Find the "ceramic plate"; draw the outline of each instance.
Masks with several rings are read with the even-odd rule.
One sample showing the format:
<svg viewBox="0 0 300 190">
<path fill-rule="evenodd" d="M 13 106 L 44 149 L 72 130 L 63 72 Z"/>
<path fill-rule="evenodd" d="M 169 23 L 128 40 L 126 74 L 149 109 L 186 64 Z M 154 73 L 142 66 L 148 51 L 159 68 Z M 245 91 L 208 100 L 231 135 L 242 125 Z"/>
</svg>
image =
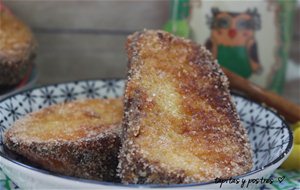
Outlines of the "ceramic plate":
<svg viewBox="0 0 300 190">
<path fill-rule="evenodd" d="M 111 183 L 87 180 L 59 175 L 52 172 L 34 167 L 21 162 L 17 161 L 3 150 L 3 132 L 10 127 L 12 123 L 29 113 L 54 104 L 80 99 L 93 98 L 108 98 L 119 97 L 123 95 L 125 80 L 108 79 L 106 80 L 90 80 L 51 85 L 37 88 L 20 92 L 5 99 L 0 102 L 0 165 L 5 173 L 20 187 L 26 189 L 58 188 L 69 189 L 79 188 L 84 189 L 94 188 L 101 189 L 112 189 L 144 187 L 145 188 L 155 187 L 162 188 L 166 187 L 185 188 L 205 188 L 218 188 L 220 184 L 215 184 L 214 182 L 184 185 L 170 185 L 166 186 L 154 185 L 131 185 L 127 186 L 120 184 Z M 250 172 L 238 177 L 243 179 L 267 177 L 286 159 L 292 148 L 292 137 L 291 132 L 284 120 L 273 111 L 242 96 L 233 93 L 233 100 L 237 107 L 238 113 L 248 133 L 252 148 L 254 166 Z M 234 188 L 238 188 L 238 185 L 230 184 L 224 184 L 223 187 Z"/>
</svg>

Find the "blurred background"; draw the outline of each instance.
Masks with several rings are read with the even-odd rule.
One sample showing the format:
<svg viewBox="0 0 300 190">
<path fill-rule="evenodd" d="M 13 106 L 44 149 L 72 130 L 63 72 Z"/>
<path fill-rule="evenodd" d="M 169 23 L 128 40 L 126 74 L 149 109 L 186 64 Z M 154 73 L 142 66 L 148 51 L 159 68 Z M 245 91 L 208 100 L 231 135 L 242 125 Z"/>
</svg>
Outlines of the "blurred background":
<svg viewBox="0 0 300 190">
<path fill-rule="evenodd" d="M 91 78 L 120 77 L 125 78 L 126 74 L 127 57 L 125 51 L 125 41 L 127 36 L 135 31 L 144 29 L 145 27 L 150 28 L 157 29 L 161 28 L 168 18 L 168 1 L 51 1 L 47 0 L 31 1 L 19 1 L 9 0 L 3 2 L 20 18 L 30 26 L 35 34 L 39 44 L 36 62 L 39 74 L 38 83 L 43 84 L 57 82 Z"/>
<path fill-rule="evenodd" d="M 4 3 L 21 19 L 31 27 L 37 38 L 39 45 L 36 62 L 38 73 L 38 77 L 37 84 L 46 84 L 73 80 L 93 78 L 111 78 L 115 77 L 122 78 L 126 77 L 126 72 L 127 60 L 124 47 L 126 36 L 132 32 L 146 28 L 153 29 L 161 29 L 168 20 L 170 13 L 170 2 L 162 0 L 144 1 L 131 0 L 105 1 L 87 1 L 23 0 L 4 0 Z M 294 22 L 294 28 L 292 34 L 292 41 L 286 75 L 287 79 L 284 86 L 283 95 L 294 102 L 300 103 L 300 4 L 298 0 Z"/>
</svg>

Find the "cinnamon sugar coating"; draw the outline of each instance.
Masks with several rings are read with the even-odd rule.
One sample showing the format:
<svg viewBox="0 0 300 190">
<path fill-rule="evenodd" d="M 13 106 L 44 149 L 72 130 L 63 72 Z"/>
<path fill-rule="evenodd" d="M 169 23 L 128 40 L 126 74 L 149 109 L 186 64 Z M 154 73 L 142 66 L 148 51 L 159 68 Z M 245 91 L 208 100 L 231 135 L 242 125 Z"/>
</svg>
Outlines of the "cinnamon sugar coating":
<svg viewBox="0 0 300 190">
<path fill-rule="evenodd" d="M 14 85 L 21 81 L 28 72 L 28 71 L 33 64 L 33 59 L 35 55 L 36 42 L 32 33 L 30 29 L 21 21 L 6 8 L 0 9 L 0 85 Z"/>
<path fill-rule="evenodd" d="M 199 46 L 188 40 L 174 36 L 168 33 L 161 31 L 146 30 L 129 36 L 126 44 L 129 61 L 129 70 L 125 93 L 125 110 L 123 122 L 122 147 L 119 157 L 119 174 L 123 183 L 133 183 L 143 184 L 154 183 L 167 184 L 204 182 L 220 178 L 227 178 L 248 172 L 252 167 L 252 153 L 245 130 L 242 126 L 231 98 L 228 88 L 228 81 L 217 62 L 213 58 L 210 52 L 203 47 Z"/>
<path fill-rule="evenodd" d="M 61 174 L 89 179 L 112 181 L 119 180 L 116 176 L 116 169 L 118 162 L 117 156 L 120 148 L 120 143 L 121 122 L 123 114 L 123 104 L 121 99 L 92 99 L 88 100 L 83 100 L 67 103 L 54 105 L 30 114 L 19 120 L 5 133 L 4 143 L 8 149 L 25 157 L 32 162 L 44 168 Z"/>
</svg>

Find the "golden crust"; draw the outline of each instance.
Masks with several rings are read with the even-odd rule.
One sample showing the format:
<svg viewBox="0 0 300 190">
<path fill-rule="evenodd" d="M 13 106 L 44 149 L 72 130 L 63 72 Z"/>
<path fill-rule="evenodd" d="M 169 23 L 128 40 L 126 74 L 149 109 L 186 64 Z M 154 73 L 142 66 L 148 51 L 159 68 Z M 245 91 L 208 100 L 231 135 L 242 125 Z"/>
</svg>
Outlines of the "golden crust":
<svg viewBox="0 0 300 190">
<path fill-rule="evenodd" d="M 30 29 L 22 22 L 8 10 L 5 6 L 0 3 L 0 85 L 14 85 L 21 81 L 31 68 L 33 64 L 33 59 L 35 55 L 36 42 Z"/>
<path fill-rule="evenodd" d="M 188 40 L 182 39 L 162 31 L 144 31 L 129 36 L 127 43 L 127 49 L 130 67 L 125 93 L 125 110 L 123 122 L 123 129 L 122 146 L 119 157 L 119 174 L 123 183 L 188 183 L 209 181 L 218 177 L 227 178 L 245 173 L 252 168 L 252 158 L 250 146 L 245 131 L 241 124 L 230 96 L 227 79 L 217 63 L 212 56 L 204 47 L 200 47 Z"/>
<path fill-rule="evenodd" d="M 90 99 L 55 105 L 30 114 L 16 122 L 5 134 L 4 142 L 7 148 L 27 158 L 31 161 L 47 169 L 61 174 L 91 179 L 111 181 L 116 180 L 116 169 L 118 162 L 117 157 L 120 145 L 120 130 L 123 111 L 123 105 L 121 99 Z"/>
<path fill-rule="evenodd" d="M 35 46 L 35 41 L 31 31 L 28 27 L 15 16 L 6 8 L 0 9 L 0 62 L 18 62 L 29 58 Z"/>
</svg>

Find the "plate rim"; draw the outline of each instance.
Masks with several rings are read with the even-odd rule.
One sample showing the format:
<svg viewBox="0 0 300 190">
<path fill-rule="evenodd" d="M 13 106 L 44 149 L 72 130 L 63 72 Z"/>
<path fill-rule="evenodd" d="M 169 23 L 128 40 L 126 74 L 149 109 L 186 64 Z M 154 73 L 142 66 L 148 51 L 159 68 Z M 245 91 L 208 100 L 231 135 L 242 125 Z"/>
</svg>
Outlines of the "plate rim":
<svg viewBox="0 0 300 190">
<path fill-rule="evenodd" d="M 13 164 L 17 164 L 17 165 L 33 171 L 42 173 L 42 174 L 60 178 L 67 180 L 85 183 L 89 184 L 111 186 L 119 187 L 142 188 L 170 188 L 191 187 L 208 185 L 215 184 L 214 179 L 213 181 L 197 183 L 183 184 L 125 184 L 113 182 L 100 181 L 78 178 L 80 177 L 67 176 L 43 169 L 34 167 L 15 160 L 0 151 L 0 158 L 2 157 Z M 290 138 L 289 139 L 288 144 L 286 148 L 276 159 L 264 166 L 260 168 L 244 174 L 237 176 L 232 177 L 235 178 L 241 178 L 249 176 L 260 172 L 267 169 L 281 161 L 284 157 L 290 153 L 293 146 L 293 137 L 292 132 L 289 126 L 283 116 L 279 115 L 276 110 L 271 107 L 264 104 L 259 103 L 246 97 L 246 96 L 234 91 L 230 91 L 231 95 L 238 97 L 253 103 L 263 108 L 272 113 L 281 120 L 281 122 L 286 126 Z M 65 82 L 61 82 L 36 86 L 18 91 L 2 99 L 0 99 L 0 103 L 5 101 L 15 96 L 25 93 L 29 91 L 35 90 L 47 87 L 56 87 L 59 85 L 65 85 L 74 83 L 75 84 L 80 82 L 101 81 L 105 81 L 114 80 L 119 81 L 123 80 L 126 85 L 126 79 L 122 78 L 107 77 L 107 78 L 79 80 L 74 80 Z"/>
</svg>

